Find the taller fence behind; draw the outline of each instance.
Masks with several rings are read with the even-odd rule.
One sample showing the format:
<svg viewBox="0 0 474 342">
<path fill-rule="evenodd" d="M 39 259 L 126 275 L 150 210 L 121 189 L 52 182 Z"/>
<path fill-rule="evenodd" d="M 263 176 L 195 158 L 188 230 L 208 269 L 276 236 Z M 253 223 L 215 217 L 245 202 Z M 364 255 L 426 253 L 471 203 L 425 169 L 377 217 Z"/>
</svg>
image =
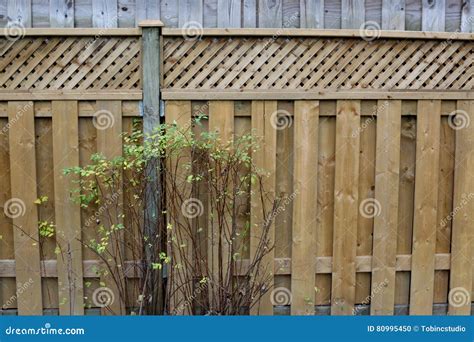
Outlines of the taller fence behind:
<svg viewBox="0 0 474 342">
<path fill-rule="evenodd" d="M 268 30 L 203 30 L 198 37 L 183 35 L 181 30 L 164 29 L 162 39 L 162 96 L 167 120 L 182 119 L 188 121 L 195 115 L 207 114 L 204 127 L 232 137 L 254 130 L 263 140 L 264 153 L 254 161 L 269 171 L 272 191 L 284 200 L 272 231 L 276 246 L 271 257 L 273 261 L 273 291 L 262 299 L 257 313 L 328 314 L 430 314 L 435 313 L 470 314 L 473 289 L 472 225 L 474 184 L 472 179 L 474 94 L 472 34 L 382 32 L 376 37 L 360 35 L 360 31 Z M 71 182 L 62 175 L 63 167 L 87 164 L 92 153 L 99 152 L 110 157 L 121 153 L 121 131 L 130 131 L 133 119 L 157 110 L 157 97 L 146 93 L 149 85 L 142 81 L 143 73 L 159 77 L 158 70 L 148 70 L 142 61 L 142 29 L 29 30 L 19 39 L 8 37 L 0 41 L 0 126 L 1 200 L 4 210 L 0 225 L 0 300 L 3 314 L 84 313 L 100 309 L 91 302 L 92 293 L 106 280 L 97 274 L 98 258 L 80 243 L 94 236 L 97 209 L 85 210 L 69 201 Z M 128 302 L 116 302 L 115 312 L 124 312 L 126 306 L 133 306 L 139 294 L 133 291 L 134 272 L 127 273 Z M 38 227 L 40 221 L 56 222 L 56 238 L 40 239 Z M 69 251 L 70 260 L 56 253 L 56 247 Z M 250 195 L 247 202 L 249 216 L 256 204 Z M 237 262 L 244 263 L 253 253 L 249 241 L 249 253 Z M 279 290 L 287 296 L 283 302 L 277 301 Z M 135 260 L 130 255 L 127 261 L 131 266 Z M 73 267 L 73 278 L 67 273 Z M 198 218 L 205 224 L 206 216 Z"/>
</svg>

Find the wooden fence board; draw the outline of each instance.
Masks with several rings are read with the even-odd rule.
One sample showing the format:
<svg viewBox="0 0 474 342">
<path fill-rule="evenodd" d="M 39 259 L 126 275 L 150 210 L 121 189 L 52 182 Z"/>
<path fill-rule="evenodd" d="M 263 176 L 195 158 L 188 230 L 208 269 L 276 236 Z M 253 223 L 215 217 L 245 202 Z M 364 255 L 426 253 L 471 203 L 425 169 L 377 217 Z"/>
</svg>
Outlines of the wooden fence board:
<svg viewBox="0 0 474 342">
<path fill-rule="evenodd" d="M 377 144 L 375 198 L 374 237 L 374 244 L 372 274 L 371 315 L 393 315 L 395 296 L 395 279 L 396 245 L 398 222 L 399 181 L 400 159 L 401 101 L 379 101 L 377 115 Z"/>
<path fill-rule="evenodd" d="M 283 23 L 283 0 L 270 0 L 272 1 L 264 0 L 258 0 L 258 27 L 282 27 Z"/>
<path fill-rule="evenodd" d="M 438 184 L 439 175 L 438 171 L 439 159 L 440 125 L 440 119 L 441 101 L 418 101 L 417 130 L 416 165 L 415 206 L 413 240 L 413 252 L 410 303 L 410 315 L 432 315 L 432 310 L 434 290 L 434 260 L 436 236 L 437 218 L 438 190 L 433 184 Z"/>
<path fill-rule="evenodd" d="M 33 102 L 9 102 L 8 104 L 10 155 L 11 181 L 11 201 L 4 204 L 4 210 L 8 211 L 13 221 L 15 257 L 16 263 L 16 281 L 17 287 L 25 288 L 24 292 L 18 293 L 17 303 L 19 315 L 42 315 L 42 287 L 40 271 L 40 258 L 38 224 L 38 210 L 34 202 L 37 198 L 35 139 Z"/>
<path fill-rule="evenodd" d="M 92 3 L 92 14 L 93 26 L 96 27 L 109 28 L 113 28 L 118 27 L 118 5 L 117 0 L 94 0 Z"/>
<path fill-rule="evenodd" d="M 240 0 L 218 0 L 217 13 L 217 27 L 234 27 L 236 28 L 241 27 L 241 4 L 242 4 Z"/>
<path fill-rule="evenodd" d="M 342 0 L 341 12 L 342 12 L 341 28 L 344 29 L 352 28 L 353 29 L 359 29 L 363 24 L 365 20 L 365 0 Z"/>
<path fill-rule="evenodd" d="M 179 0 L 179 27 L 186 27 L 187 24 L 193 27 L 197 25 L 194 24 L 202 25 L 203 19 L 203 4 L 202 0 Z"/>
<path fill-rule="evenodd" d="M 468 216 L 474 212 L 474 182 L 471 173 L 474 167 L 474 101 L 459 101 L 457 105 L 457 114 L 460 124 L 457 128 L 456 133 L 455 174 L 454 200 L 453 207 L 453 225 L 452 232 L 450 294 L 448 298 L 449 310 L 450 315 L 471 315 L 471 295 L 473 287 L 473 268 L 468 266 L 472 265 L 473 257 L 472 246 L 474 235 L 472 227 L 472 221 Z"/>
<path fill-rule="evenodd" d="M 405 0 L 383 0 L 382 5 L 382 24 L 381 28 L 385 30 L 405 30 Z"/>
<path fill-rule="evenodd" d="M 295 157 L 294 164 L 294 185 L 293 189 L 295 196 L 293 209 L 292 256 L 292 266 L 291 289 L 292 294 L 291 313 L 296 315 L 307 314 L 314 314 L 315 296 L 315 273 L 307 270 L 315 268 L 312 263 L 315 259 L 317 212 L 317 181 L 318 147 L 319 101 L 296 101 L 294 110 L 295 132 L 297 139 L 294 148 Z"/>
<path fill-rule="evenodd" d="M 32 27 L 32 0 L 8 0 L 7 5 L 7 15 L 10 21 L 15 23 L 19 23 L 25 27 Z"/>
<path fill-rule="evenodd" d="M 176 218 L 173 220 L 167 219 L 175 230 L 171 233 L 176 240 L 172 242 L 179 246 L 179 252 L 174 251 L 171 255 L 174 260 L 172 264 L 176 266 L 171 270 L 169 275 L 170 279 L 179 278 L 178 282 L 173 285 L 173 280 L 169 284 L 169 292 L 171 296 L 169 310 L 173 315 L 192 314 L 189 305 L 186 305 L 186 301 L 192 293 L 192 288 L 193 284 L 185 283 L 185 279 L 189 279 L 189 274 L 187 274 L 187 268 L 184 264 L 184 259 L 189 258 L 192 252 L 192 247 L 188 236 L 183 232 L 178 230 L 184 224 L 183 220 L 186 220 L 182 211 L 176 214 Z M 171 125 L 176 125 L 183 133 L 190 129 L 191 121 L 191 101 L 169 101 L 166 106 L 165 116 L 166 124 Z M 185 166 L 190 160 L 190 151 L 183 151 L 179 157 L 173 157 L 170 161 L 170 165 L 177 170 L 176 178 L 178 185 L 183 191 L 183 201 L 187 200 L 192 194 L 192 189 L 188 186 L 187 179 L 189 172 Z M 177 287 L 178 284 L 182 286 Z"/>
<path fill-rule="evenodd" d="M 356 278 L 355 264 L 356 252 L 357 227 L 354 223 L 358 217 L 358 183 L 359 161 L 359 137 L 352 134 L 359 129 L 360 121 L 360 101 L 338 101 L 337 106 L 336 137 L 336 150 L 334 219 L 332 293 L 331 306 L 331 315 L 351 315 L 354 308 L 355 300 Z"/>
<path fill-rule="evenodd" d="M 101 101 L 96 102 L 96 111 L 97 145 L 97 152 L 109 160 L 122 155 L 122 117 L 121 101 Z M 120 256 L 123 256 L 123 237 L 121 232 L 114 232 L 109 239 L 107 254 L 111 260 L 109 261 L 111 270 L 101 275 L 101 281 L 114 293 L 115 297 L 114 301 L 109 305 L 103 308 L 102 313 L 106 315 L 112 314 L 119 315 L 125 313 L 125 302 L 124 304 L 125 286 L 122 274 L 124 268 L 116 262 L 120 262 Z M 108 199 L 112 204 L 107 207 L 109 215 L 102 215 L 101 221 L 109 227 L 122 223 L 121 212 L 121 204 L 123 200 L 123 189 L 104 189 L 104 197 Z M 108 123 L 101 126 L 102 120 Z"/>
<path fill-rule="evenodd" d="M 53 127 L 54 187 L 56 238 L 56 242 L 60 250 L 57 256 L 58 266 L 59 309 L 61 315 L 84 315 L 84 310 L 82 257 L 81 230 L 80 206 L 71 199 L 71 191 L 75 186 L 74 181 L 78 177 L 66 176 L 62 173 L 65 168 L 79 165 L 78 134 L 78 106 L 76 101 L 55 101 L 52 103 Z"/>
<path fill-rule="evenodd" d="M 445 0 L 435 0 L 437 1 L 429 0 L 423 0 L 422 3 L 423 7 L 422 12 L 422 31 L 445 31 L 445 7 L 446 3 Z"/>
<path fill-rule="evenodd" d="M 254 130 L 256 136 L 262 139 L 259 150 L 252 157 L 257 168 L 264 170 L 269 175 L 264 180 L 264 189 L 269 192 L 268 197 L 267 206 L 271 204 L 275 196 L 276 152 L 276 130 L 272 121 L 272 116 L 277 110 L 277 101 L 252 101 L 252 130 Z M 259 197 L 259 190 L 254 183 L 252 186 L 251 207 L 251 227 L 250 258 L 254 257 L 259 241 L 260 229 L 263 223 L 262 204 Z M 272 262 L 274 258 L 274 249 L 265 255 L 262 261 L 264 272 L 271 273 L 271 278 L 268 284 L 269 291 L 262 296 L 258 304 L 251 308 L 251 314 L 269 315 L 273 315 L 273 300 L 271 291 L 274 285 Z M 270 246 L 274 244 L 274 222 L 269 229 L 269 240 Z"/>
<path fill-rule="evenodd" d="M 301 28 L 324 28 L 324 0 L 301 0 L 300 19 L 301 20 L 300 25 Z"/>
<path fill-rule="evenodd" d="M 49 8 L 50 12 L 50 27 L 74 27 L 74 1 L 70 0 L 50 0 Z"/>
<path fill-rule="evenodd" d="M 224 227 L 217 227 L 217 215 L 210 213 L 209 217 L 214 217 L 212 225 L 208 229 L 208 238 L 209 242 L 208 251 L 208 259 L 214 279 L 219 279 L 219 281 L 224 283 L 229 276 L 226 271 L 229 270 L 229 262 L 232 262 L 232 247 L 231 243 L 232 227 L 232 217 L 226 213 Z M 224 146 L 230 148 L 234 139 L 234 101 L 211 101 L 209 104 L 209 132 L 214 132 L 218 134 L 219 142 Z M 216 210 L 217 201 L 209 208 Z M 213 291 L 219 292 L 220 288 L 215 288 L 211 286 Z M 224 270 L 222 279 L 219 270 Z"/>
</svg>

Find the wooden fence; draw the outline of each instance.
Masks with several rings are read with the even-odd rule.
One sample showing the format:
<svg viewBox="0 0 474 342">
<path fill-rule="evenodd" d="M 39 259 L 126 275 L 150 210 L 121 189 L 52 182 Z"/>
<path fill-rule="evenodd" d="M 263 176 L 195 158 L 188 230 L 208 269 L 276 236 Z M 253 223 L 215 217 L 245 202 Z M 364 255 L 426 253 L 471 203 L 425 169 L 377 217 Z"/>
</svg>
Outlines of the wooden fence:
<svg viewBox="0 0 474 342">
<path fill-rule="evenodd" d="M 202 112 L 210 117 L 203 127 L 233 136 L 254 130 L 263 140 L 264 153 L 255 161 L 269 171 L 274 193 L 284 199 L 272 231 L 276 247 L 271 255 L 274 265 L 273 290 L 260 302 L 259 314 L 330 314 L 470 314 L 473 290 L 472 222 L 474 185 L 471 175 L 473 157 L 474 75 L 472 34 L 382 33 L 376 37 L 362 36 L 360 31 L 262 30 L 253 33 L 243 30 L 203 30 L 198 37 L 183 35 L 182 30 L 162 29 L 162 90 L 166 120 L 184 116 L 185 121 Z M 159 105 L 157 88 L 159 66 L 150 56 L 159 52 L 141 44 L 145 40 L 154 43 L 155 28 L 146 26 L 141 29 L 27 30 L 24 39 L 1 41 L 0 106 L 0 134 L 1 200 L 4 210 L 0 225 L 0 298 L 2 313 L 37 314 L 59 309 L 60 314 L 84 314 L 95 308 L 90 298 L 103 280 L 95 273 L 99 260 L 76 239 L 80 236 L 87 241 L 95 232 L 87 223 L 95 215 L 94 209 L 84 210 L 69 201 L 71 183 L 60 172 L 65 166 L 85 165 L 96 150 L 110 157 L 121 152 L 120 132 L 130 130 L 134 117 L 155 120 Z M 58 238 L 38 244 L 38 221 L 55 221 Z M 67 261 L 55 253 L 57 244 L 74 257 Z M 43 195 L 49 198 L 43 206 L 33 203 Z M 101 112 L 112 125 L 101 126 Z M 73 277 L 67 274 L 66 262 L 73 267 Z M 286 300 L 279 302 L 278 291 L 282 291 Z M 117 312 L 123 312 L 123 303 L 117 303 Z M 248 208 L 256 207 L 250 197 Z M 131 303 L 138 294 L 130 292 Z"/>
<path fill-rule="evenodd" d="M 272 28 L 285 27 L 300 28 L 359 29 L 364 22 L 370 26 L 376 25 L 385 30 L 472 32 L 473 22 L 472 18 L 474 5 L 472 0 L 351 0 L 165 0 L 15 0 L 0 0 L 0 27 L 6 26 L 8 22 L 18 22 L 27 27 L 136 27 L 141 19 L 161 19 L 167 27 L 181 27 L 193 23 L 208 28 L 220 27 L 225 28 Z"/>
</svg>

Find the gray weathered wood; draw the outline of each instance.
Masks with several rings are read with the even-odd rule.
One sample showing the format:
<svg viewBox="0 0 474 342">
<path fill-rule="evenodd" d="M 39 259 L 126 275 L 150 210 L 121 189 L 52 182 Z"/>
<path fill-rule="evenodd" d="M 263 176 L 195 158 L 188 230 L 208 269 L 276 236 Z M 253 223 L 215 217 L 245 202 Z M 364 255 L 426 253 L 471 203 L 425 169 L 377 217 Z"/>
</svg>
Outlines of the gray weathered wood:
<svg viewBox="0 0 474 342">
<path fill-rule="evenodd" d="M 32 0 L 31 17 L 32 22 L 31 26 L 35 28 L 46 28 L 50 27 L 50 0 Z"/>
<path fill-rule="evenodd" d="M 137 25 L 141 20 L 150 19 L 160 19 L 161 4 L 160 0 L 135 0 L 135 16 Z"/>
<path fill-rule="evenodd" d="M 420 31 L 422 27 L 421 20 L 422 22 L 422 5 L 421 0 L 406 0 L 406 4 L 405 13 L 406 14 L 405 21 L 405 29 L 411 31 Z"/>
<path fill-rule="evenodd" d="M 92 3 L 92 7 L 93 27 L 97 27 L 110 28 L 118 27 L 118 11 L 117 13 L 118 5 L 117 0 L 94 0 Z"/>
<path fill-rule="evenodd" d="M 136 19 L 136 5 L 135 0 L 118 0 L 117 17 L 117 26 L 122 28 L 129 27 L 134 27 Z M 146 10 L 146 6 L 140 6 L 143 8 L 144 7 Z"/>
<path fill-rule="evenodd" d="M 282 6 L 282 27 L 287 28 L 300 28 L 300 6 L 301 8 L 300 0 L 284 0 Z"/>
<path fill-rule="evenodd" d="M 258 27 L 277 28 L 282 27 L 283 23 L 283 5 L 282 0 L 259 0 L 258 5 Z"/>
<path fill-rule="evenodd" d="M 364 0 L 342 0 L 341 9 L 341 27 L 344 29 L 359 29 L 363 24 L 365 20 L 365 4 Z"/>
<path fill-rule="evenodd" d="M 179 27 L 182 27 L 191 23 L 200 23 L 202 26 L 203 20 L 203 0 L 179 0 Z"/>
<path fill-rule="evenodd" d="M 461 21 L 462 9 L 463 1 L 467 0 L 446 0 L 446 4 L 445 27 L 445 31 L 450 32 L 459 32 L 461 27 Z"/>
<path fill-rule="evenodd" d="M 143 27 L 142 40 L 142 69 L 143 75 L 142 79 L 143 91 L 143 131 L 146 136 L 153 133 L 155 129 L 160 123 L 160 36 L 161 27 Z M 156 237 L 158 233 L 158 225 L 161 215 L 158 207 L 161 202 L 160 181 L 156 166 L 157 160 L 150 162 L 147 167 L 146 172 L 149 181 L 145 190 L 144 232 L 146 236 L 152 237 Z M 160 270 L 155 270 L 153 274 L 149 276 L 149 289 L 154 289 L 154 293 L 151 293 L 153 313 L 161 313 L 163 307 L 162 298 L 162 275 Z M 159 246 L 151 245 L 145 246 L 145 255 L 148 265 L 160 259 L 158 258 Z"/>
<path fill-rule="evenodd" d="M 253 28 L 257 27 L 257 0 L 243 0 L 243 24 L 242 26 L 246 28 Z"/>
<path fill-rule="evenodd" d="M 74 4 L 73 0 L 50 0 L 50 27 L 74 27 Z"/>
<path fill-rule="evenodd" d="M 217 11 L 218 4 L 217 0 L 204 0 L 203 11 L 203 26 L 207 28 L 216 28 L 217 26 L 217 17 L 218 9 Z"/>
<path fill-rule="evenodd" d="M 463 32 L 473 32 L 474 30 L 474 0 L 463 0 L 463 2 L 461 11 L 461 20 L 460 31 Z"/>
<path fill-rule="evenodd" d="M 324 28 L 324 0 L 301 0 L 300 17 L 301 15 L 300 22 L 300 28 Z"/>
<path fill-rule="evenodd" d="M 164 23 L 166 27 L 178 27 L 178 1 L 174 0 L 161 0 L 161 19 L 163 23 Z"/>
<path fill-rule="evenodd" d="M 445 31 L 445 0 L 423 0 L 422 5 L 422 31 Z"/>
<path fill-rule="evenodd" d="M 75 0 L 74 3 L 74 26 L 77 27 L 91 27 L 93 26 L 92 21 L 92 0 Z"/>
<path fill-rule="evenodd" d="M 387 30 L 405 30 L 405 0 L 383 0 L 382 7 L 382 29 Z"/>
<path fill-rule="evenodd" d="M 241 27 L 241 0 L 218 0 L 217 5 L 217 26 L 223 28 L 236 28 Z"/>
<path fill-rule="evenodd" d="M 7 7 L 7 13 L 8 21 L 12 22 L 21 23 L 25 27 L 32 27 L 32 17 L 31 13 L 32 7 L 31 0 L 8 0 Z"/>
</svg>

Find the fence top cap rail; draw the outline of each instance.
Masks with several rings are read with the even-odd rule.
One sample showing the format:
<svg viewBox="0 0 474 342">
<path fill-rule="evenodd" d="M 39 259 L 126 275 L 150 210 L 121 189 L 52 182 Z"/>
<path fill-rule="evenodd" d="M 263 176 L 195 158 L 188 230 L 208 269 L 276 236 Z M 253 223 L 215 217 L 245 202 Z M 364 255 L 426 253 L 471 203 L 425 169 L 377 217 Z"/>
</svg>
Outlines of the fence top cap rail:
<svg viewBox="0 0 474 342">
<path fill-rule="evenodd" d="M 138 25 L 140 27 L 163 27 L 164 25 L 162 21 L 158 20 L 142 20 L 144 21 L 140 21 Z"/>
<path fill-rule="evenodd" d="M 35 36 L 91 36 L 95 37 L 108 36 L 140 36 L 142 33 L 140 28 L 37 28 L 7 27 L 0 30 L 1 35 L 5 38 L 10 39 L 16 39 L 28 36 L 34 37 Z"/>
<path fill-rule="evenodd" d="M 396 38 L 419 39 L 458 40 L 474 40 L 474 33 L 446 32 L 410 31 L 367 30 L 347 29 L 317 29 L 261 28 L 241 28 L 237 29 L 215 28 L 204 28 L 194 35 L 211 36 L 246 36 L 250 37 L 255 36 L 284 37 L 290 36 L 297 37 L 344 37 L 348 38 L 355 37 L 373 40 L 380 38 Z M 186 29 L 171 28 L 163 28 L 163 36 L 186 36 Z"/>
</svg>

